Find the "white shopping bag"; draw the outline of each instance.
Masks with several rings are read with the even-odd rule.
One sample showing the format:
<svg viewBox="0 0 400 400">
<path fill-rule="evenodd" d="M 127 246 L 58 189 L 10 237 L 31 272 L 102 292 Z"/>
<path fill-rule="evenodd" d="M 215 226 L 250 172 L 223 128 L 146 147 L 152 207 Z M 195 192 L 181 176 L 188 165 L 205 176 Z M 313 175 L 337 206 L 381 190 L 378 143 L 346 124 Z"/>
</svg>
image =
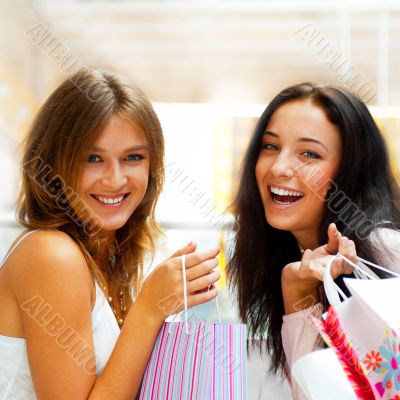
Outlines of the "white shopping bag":
<svg viewBox="0 0 400 400">
<path fill-rule="evenodd" d="M 387 400 L 400 400 L 400 314 L 398 308 L 400 304 L 400 277 L 380 280 L 369 268 L 359 263 L 355 264 L 338 253 L 338 255 L 354 266 L 356 277 L 362 279 L 343 279 L 353 297 L 348 298 L 333 281 L 330 271 L 333 259 L 326 269 L 324 279 L 325 292 L 330 303 L 334 306 L 335 312 L 352 348 L 358 357 L 358 362 L 373 386 L 375 397 Z M 343 363 L 332 361 L 332 357 L 336 353 L 331 349 L 326 349 L 303 357 L 295 363 L 293 368 L 295 377 L 303 390 L 310 399 L 327 400 L 335 390 L 345 391 L 352 388 L 343 370 Z M 398 275 L 360 258 L 362 262 L 397 276 Z M 337 395 L 337 399 L 356 398 L 353 390 L 352 396 L 348 393 L 341 396 Z M 337 381 L 337 386 L 334 390 L 330 384 L 332 379 Z M 322 365 L 323 361 L 328 361 L 332 364 L 328 367 Z M 309 367 L 313 362 L 315 367 L 311 371 Z M 337 354 L 342 349 L 335 349 Z M 343 376 L 348 382 L 343 382 Z M 315 384 L 322 381 L 320 385 Z M 322 391 L 318 392 L 319 387 Z"/>
<path fill-rule="evenodd" d="M 355 264 L 339 254 L 357 270 L 357 277 L 366 279 L 343 279 L 353 297 L 348 298 L 337 288 L 330 273 L 331 262 L 325 272 L 324 284 L 329 302 L 334 305 L 342 326 L 367 373 L 370 380 L 374 385 L 381 399 L 400 399 L 400 314 L 398 308 L 400 304 L 400 277 L 387 279 L 377 279 L 365 265 L 359 263 Z M 365 260 L 358 259 L 364 263 L 385 271 L 395 276 L 399 276 L 392 272 Z M 338 293 L 344 298 L 344 302 L 340 302 Z M 338 289 L 336 293 L 332 288 Z"/>
<path fill-rule="evenodd" d="M 291 370 L 292 374 L 302 389 L 306 397 L 311 400 L 357 400 L 350 383 L 347 378 L 335 354 L 333 349 L 325 349 L 316 351 L 308 354 L 296 361 Z"/>
</svg>

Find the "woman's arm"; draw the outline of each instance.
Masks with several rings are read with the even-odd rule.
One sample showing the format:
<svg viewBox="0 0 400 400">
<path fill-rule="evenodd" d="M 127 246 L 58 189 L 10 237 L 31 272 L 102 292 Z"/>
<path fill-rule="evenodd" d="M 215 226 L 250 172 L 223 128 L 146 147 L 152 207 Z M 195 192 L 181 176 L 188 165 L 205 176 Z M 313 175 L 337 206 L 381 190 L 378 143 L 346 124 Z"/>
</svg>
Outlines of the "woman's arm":
<svg viewBox="0 0 400 400">
<path fill-rule="evenodd" d="M 155 269 L 146 281 L 138 298 L 130 310 L 114 350 L 103 372 L 98 379 L 89 399 L 132 399 L 136 395 L 141 383 L 142 377 L 160 328 L 166 317 L 171 314 L 183 309 L 183 292 L 181 262 L 181 258 L 172 257 Z M 218 265 L 215 257 L 218 253 L 218 249 L 201 253 L 194 253 L 186 255 L 187 277 L 188 306 L 191 307 L 213 299 L 217 294 L 217 289 L 204 290 L 215 283 L 219 278 L 219 272 L 210 272 Z M 165 302 L 170 303 L 172 299 L 180 303 L 179 309 L 168 311 L 164 305 Z M 194 293 L 201 290 L 201 293 Z"/>
<path fill-rule="evenodd" d="M 288 366 L 290 371 L 295 361 L 312 351 L 319 349 L 323 347 L 323 341 L 312 321 L 310 317 L 321 318 L 323 311 L 323 307 L 321 303 L 318 303 L 303 310 L 283 316 L 282 332 L 281 333 L 283 346 Z M 295 380 L 289 375 L 294 400 L 306 399 L 301 389 Z"/>
<path fill-rule="evenodd" d="M 145 367 L 159 330 L 166 316 L 163 309 L 156 305 L 171 296 L 180 300 L 182 296 L 182 275 L 179 258 L 171 258 L 156 268 L 145 283 L 141 293 L 130 309 L 118 340 L 107 364 L 100 376 L 96 380 L 91 313 L 92 307 L 91 295 L 93 284 L 86 262 L 78 246 L 66 235 L 60 232 L 39 231 L 25 239 L 16 253 L 12 265 L 11 280 L 15 295 L 21 307 L 21 319 L 26 342 L 30 369 L 38 400 L 69 399 L 110 399 L 114 400 L 134 398 L 137 393 Z M 216 273 L 209 273 L 215 267 L 217 250 L 201 254 L 188 254 L 187 259 L 188 292 L 193 293 L 214 283 L 220 276 Z M 188 295 L 188 302 L 190 306 L 204 302 L 216 296 L 218 292 L 214 289 L 207 292 Z"/>
<path fill-rule="evenodd" d="M 60 232 L 38 231 L 25 238 L 14 252 L 8 270 L 13 291 L 20 306 L 20 314 L 23 330 L 23 335 L 26 341 L 29 364 L 36 394 L 38 399 L 86 399 L 95 381 L 95 371 L 91 317 L 92 279 L 84 258 L 77 244 L 65 234 Z"/>
<path fill-rule="evenodd" d="M 356 255 L 354 243 L 339 234 L 335 235 L 332 225 L 328 231 L 329 242 L 313 251 L 306 250 L 301 261 L 289 264 L 282 270 L 282 292 L 284 301 L 285 313 L 281 331 L 283 347 L 290 372 L 293 365 L 299 358 L 323 346 L 323 342 L 311 319 L 312 317 L 321 318 L 323 311 L 323 307 L 319 300 L 319 290 L 326 265 L 334 256 L 329 254 L 335 254 L 339 251 L 350 259 L 355 260 Z M 332 270 L 333 277 L 350 272 L 348 265 L 344 264 L 340 258 L 333 263 Z M 306 399 L 300 387 L 289 375 L 291 383 L 294 400 L 301 400 Z"/>
<path fill-rule="evenodd" d="M 323 346 L 323 342 L 316 328 L 312 322 L 311 317 L 321 318 L 323 307 L 319 302 L 318 287 L 323 279 L 323 273 L 328 255 L 321 258 L 313 258 L 312 252 L 307 252 L 304 265 L 308 266 L 309 271 L 301 271 L 300 262 L 289 265 L 282 272 L 282 288 L 286 314 L 283 318 L 282 331 L 282 341 L 289 368 L 302 356 Z M 394 230 L 381 228 L 375 231 L 371 236 L 372 243 L 381 250 L 379 263 L 384 267 L 400 274 L 400 232 Z M 347 241 L 348 248 L 344 248 L 345 243 L 339 248 L 339 244 L 331 254 L 340 253 L 355 261 L 356 254 L 351 245 L 351 241 Z M 292 389 L 294 400 L 306 399 L 296 382 L 292 380 Z M 336 277 L 342 273 L 341 268 L 346 266 L 342 264 L 333 269 L 333 276 Z M 331 242 L 329 250 L 334 248 L 334 238 L 329 235 Z M 316 288 L 312 283 L 312 277 L 315 277 Z"/>
</svg>

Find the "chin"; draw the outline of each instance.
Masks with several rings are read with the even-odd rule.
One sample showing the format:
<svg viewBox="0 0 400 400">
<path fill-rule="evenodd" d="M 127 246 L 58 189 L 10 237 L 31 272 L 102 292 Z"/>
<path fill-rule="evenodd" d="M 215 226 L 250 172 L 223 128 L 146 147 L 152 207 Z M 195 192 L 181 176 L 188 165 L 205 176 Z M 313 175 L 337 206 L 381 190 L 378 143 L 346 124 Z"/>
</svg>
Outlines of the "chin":
<svg viewBox="0 0 400 400">
<path fill-rule="evenodd" d="M 282 218 L 270 218 L 266 217 L 266 220 L 269 225 L 274 228 L 280 230 L 289 231 L 293 231 L 295 226 L 295 225 L 293 222 L 287 221 L 282 220 Z"/>
<path fill-rule="evenodd" d="M 123 220 L 125 221 L 113 222 L 109 222 L 111 223 L 104 222 L 104 223 L 102 231 L 104 232 L 108 232 L 110 233 L 115 231 L 123 227 L 127 222 L 127 220 Z"/>
</svg>

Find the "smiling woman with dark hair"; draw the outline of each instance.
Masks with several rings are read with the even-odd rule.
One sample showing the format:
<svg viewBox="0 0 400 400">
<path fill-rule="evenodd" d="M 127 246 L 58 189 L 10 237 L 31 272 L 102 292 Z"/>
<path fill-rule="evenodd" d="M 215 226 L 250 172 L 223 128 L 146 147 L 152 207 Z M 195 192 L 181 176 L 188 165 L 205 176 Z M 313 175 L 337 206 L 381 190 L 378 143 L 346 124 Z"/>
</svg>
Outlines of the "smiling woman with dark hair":
<svg viewBox="0 0 400 400">
<path fill-rule="evenodd" d="M 398 253 L 394 250 L 400 243 L 399 189 L 390 170 L 386 145 L 382 136 L 365 104 L 354 95 L 341 88 L 304 83 L 285 89 L 273 99 L 259 119 L 246 154 L 238 193 L 234 205 L 236 220 L 236 240 L 233 254 L 228 266 L 229 279 L 237 291 L 241 318 L 248 323 L 252 336 L 266 336 L 266 345 L 270 353 L 273 372 L 285 371 L 288 377 L 291 365 L 302 355 L 323 345 L 309 317 L 320 317 L 323 311 L 324 295 L 320 289 L 324 269 L 327 263 L 338 251 L 354 260 L 359 256 L 394 269 L 400 260 Z M 340 260 L 334 262 L 332 272 L 341 285 L 342 275 L 352 273 L 352 268 Z M 296 384 L 292 382 L 294 397 L 299 400 L 303 395 Z"/>
</svg>

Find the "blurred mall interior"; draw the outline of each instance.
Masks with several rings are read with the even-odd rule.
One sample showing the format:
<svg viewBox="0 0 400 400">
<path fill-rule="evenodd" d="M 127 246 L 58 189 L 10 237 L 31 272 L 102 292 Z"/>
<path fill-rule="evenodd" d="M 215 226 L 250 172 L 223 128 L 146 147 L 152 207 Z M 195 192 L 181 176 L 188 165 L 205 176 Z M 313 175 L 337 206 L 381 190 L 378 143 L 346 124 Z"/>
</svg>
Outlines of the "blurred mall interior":
<svg viewBox="0 0 400 400">
<path fill-rule="evenodd" d="M 158 205 L 157 216 L 167 235 L 160 242 L 154 264 L 191 240 L 195 240 L 200 248 L 221 245 L 220 267 L 223 272 L 230 249 L 230 223 L 229 206 L 235 193 L 243 154 L 256 121 L 272 97 L 286 86 L 304 81 L 342 85 L 357 93 L 368 105 L 389 144 L 394 172 L 398 175 L 397 161 L 400 151 L 400 1 L 312 0 L 119 0 L 0 0 L 0 259 L 20 230 L 15 221 L 14 204 L 19 188 L 19 146 L 35 113 L 49 94 L 76 66 L 96 66 L 118 71 L 130 77 L 150 97 L 161 120 L 166 142 L 166 187 Z M 268 375 L 265 360 L 255 352 L 250 355 L 249 387 L 251 399 L 288 399 L 288 384 Z M 231 296 L 222 278 L 220 301 L 221 313 L 225 321 L 237 321 L 237 313 Z M 199 307 L 197 312 L 203 319 L 216 320 L 215 304 Z M 193 191 L 202 195 L 203 205 L 193 202 Z"/>
</svg>

